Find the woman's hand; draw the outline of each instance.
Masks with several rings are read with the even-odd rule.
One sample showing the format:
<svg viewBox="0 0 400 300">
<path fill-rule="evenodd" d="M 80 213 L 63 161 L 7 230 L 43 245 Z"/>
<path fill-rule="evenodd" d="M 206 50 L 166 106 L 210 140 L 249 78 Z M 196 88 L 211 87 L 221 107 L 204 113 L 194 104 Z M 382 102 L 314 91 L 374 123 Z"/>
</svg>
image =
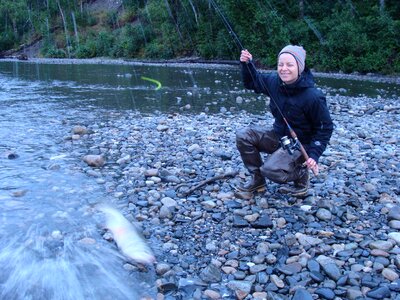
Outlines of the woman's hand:
<svg viewBox="0 0 400 300">
<path fill-rule="evenodd" d="M 313 175 L 318 175 L 319 171 L 319 169 L 318 165 L 314 159 L 312 158 L 307 158 L 309 159 L 305 162 L 305 166 L 306 165 L 308 169 L 313 170 L 311 171 L 315 174 Z"/>
<path fill-rule="evenodd" d="M 243 62 L 247 63 L 252 60 L 252 56 L 251 53 L 246 50 L 242 50 L 241 52 L 240 61 Z"/>
</svg>

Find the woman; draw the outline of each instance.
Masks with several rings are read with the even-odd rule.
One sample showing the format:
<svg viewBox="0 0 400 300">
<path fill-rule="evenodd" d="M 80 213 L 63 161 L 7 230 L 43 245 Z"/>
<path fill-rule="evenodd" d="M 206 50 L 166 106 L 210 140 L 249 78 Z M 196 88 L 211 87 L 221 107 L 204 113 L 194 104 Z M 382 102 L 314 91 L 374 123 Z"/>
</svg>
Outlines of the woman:
<svg viewBox="0 0 400 300">
<path fill-rule="evenodd" d="M 333 131 L 333 124 L 326 103 L 325 97 L 321 91 L 316 88 L 312 74 L 305 64 L 306 52 L 301 46 L 288 45 L 281 50 L 278 56 L 277 73 L 266 74 L 258 72 L 252 62 L 252 54 L 246 50 L 242 50 L 240 58 L 242 75 L 245 88 L 253 90 L 257 93 L 263 93 L 270 97 L 270 110 L 274 118 L 273 128 L 269 130 L 265 128 L 254 126 L 239 130 L 236 135 L 237 146 L 244 164 L 253 177 L 248 183 L 238 187 L 239 191 L 250 192 L 264 188 L 266 184 L 265 177 L 277 183 L 284 183 L 293 182 L 295 186 L 280 188 L 282 192 L 289 193 L 294 196 L 302 196 L 307 194 L 310 168 L 316 175 L 318 171 L 318 159 L 325 150 Z M 289 129 L 284 119 L 288 122 L 307 152 L 309 157 L 306 162 L 299 149 L 295 149 L 292 154 L 280 146 L 280 139 L 285 136 L 290 137 Z M 270 154 L 264 163 L 261 157 L 261 151 Z"/>
</svg>

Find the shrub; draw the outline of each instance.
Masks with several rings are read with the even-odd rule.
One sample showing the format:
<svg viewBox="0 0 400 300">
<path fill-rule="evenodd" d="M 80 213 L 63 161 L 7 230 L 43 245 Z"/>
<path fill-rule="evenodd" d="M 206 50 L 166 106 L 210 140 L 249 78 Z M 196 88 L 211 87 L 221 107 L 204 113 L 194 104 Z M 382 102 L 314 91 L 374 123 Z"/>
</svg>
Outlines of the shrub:
<svg viewBox="0 0 400 300">
<path fill-rule="evenodd" d="M 12 31 L 9 30 L 4 32 L 0 35 L 0 51 L 5 50 L 11 49 L 17 41 L 16 40 L 14 35 Z"/>
<path fill-rule="evenodd" d="M 110 50 L 112 49 L 114 42 L 114 36 L 110 33 L 105 31 L 101 31 L 98 35 L 95 41 L 96 56 L 110 56 Z"/>
<path fill-rule="evenodd" d="M 80 44 L 77 48 L 75 52 L 75 56 L 78 58 L 91 58 L 96 57 L 96 46 L 94 41 L 93 40 L 89 40 L 84 44 Z"/>
<path fill-rule="evenodd" d="M 47 48 L 45 51 L 41 51 L 41 53 L 44 57 L 51 58 L 66 58 L 67 56 L 65 50 L 53 47 L 49 47 L 51 48 Z"/>
</svg>

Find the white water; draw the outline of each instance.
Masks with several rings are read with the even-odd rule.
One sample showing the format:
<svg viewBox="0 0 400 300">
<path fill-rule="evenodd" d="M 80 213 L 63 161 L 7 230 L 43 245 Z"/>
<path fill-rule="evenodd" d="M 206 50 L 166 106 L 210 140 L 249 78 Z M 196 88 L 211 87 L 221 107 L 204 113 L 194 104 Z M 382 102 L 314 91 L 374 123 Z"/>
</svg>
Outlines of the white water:
<svg viewBox="0 0 400 300">
<path fill-rule="evenodd" d="M 72 123 L 74 118 L 90 118 L 90 112 L 68 107 L 64 101 L 68 101 L 64 95 L 48 89 L 45 82 L 36 81 L 30 82 L 6 76 L 0 75 L 0 221 L 0 299 L 15 300 L 63 299 L 68 300 L 91 299 L 110 299 L 115 300 L 136 299 L 154 295 L 154 271 L 139 272 L 132 263 L 129 269 L 123 267 L 127 260 L 120 253 L 114 244 L 104 240 L 102 236 L 104 219 L 101 214 L 91 209 L 91 204 L 101 201 L 109 201 L 102 188 L 94 179 L 73 170 L 74 166 L 80 163 L 71 153 L 76 147 L 65 148 L 64 136 L 70 134 L 70 124 L 65 124 L 65 118 Z M 15 153 L 18 157 L 14 159 L 9 159 L 9 152 Z"/>
</svg>

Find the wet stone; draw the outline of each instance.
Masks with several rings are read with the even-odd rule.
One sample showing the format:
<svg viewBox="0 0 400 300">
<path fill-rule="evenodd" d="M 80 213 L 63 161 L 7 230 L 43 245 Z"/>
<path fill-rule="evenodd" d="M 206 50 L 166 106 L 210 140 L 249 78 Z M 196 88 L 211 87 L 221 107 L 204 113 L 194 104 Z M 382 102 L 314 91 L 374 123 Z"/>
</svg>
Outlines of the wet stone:
<svg viewBox="0 0 400 300">
<path fill-rule="evenodd" d="M 393 206 L 395 207 L 391 208 L 389 212 L 387 217 L 389 221 L 390 220 L 396 220 L 400 221 L 400 206 Z"/>
<path fill-rule="evenodd" d="M 399 293 L 400 291 L 400 279 L 398 279 L 396 280 L 391 283 L 390 282 L 389 289 L 392 291 Z"/>
<path fill-rule="evenodd" d="M 319 288 L 315 290 L 315 294 L 316 294 L 322 298 L 320 299 L 326 299 L 331 300 L 335 299 L 335 294 L 332 289 L 326 288 Z"/>
<path fill-rule="evenodd" d="M 244 281 L 231 281 L 229 282 L 228 282 L 227 286 L 235 292 L 238 298 L 239 299 L 243 299 L 250 293 L 252 286 L 252 282 Z"/>
<path fill-rule="evenodd" d="M 204 281 L 209 283 L 210 282 L 219 282 L 221 279 L 221 273 L 219 269 L 219 268 L 212 264 L 209 265 L 209 266 L 202 270 L 202 271 L 200 274 L 200 278 Z"/>
<path fill-rule="evenodd" d="M 257 282 L 261 284 L 266 284 L 268 282 L 269 278 L 268 274 L 265 272 L 260 272 L 258 273 L 257 274 Z"/>
<path fill-rule="evenodd" d="M 400 220 L 392 220 L 387 224 L 393 229 L 400 230 Z"/>
<path fill-rule="evenodd" d="M 267 228 L 272 228 L 273 226 L 273 225 L 272 221 L 268 215 L 263 215 L 259 217 L 255 222 L 251 223 L 251 226 L 254 228 L 262 228 L 260 229 Z"/>
<path fill-rule="evenodd" d="M 346 293 L 347 299 L 352 300 L 361 299 L 359 298 L 363 297 L 363 294 L 359 288 L 355 287 L 350 287 L 352 288 L 347 289 L 347 295 Z"/>
<path fill-rule="evenodd" d="M 204 295 L 208 298 L 213 300 L 217 300 L 221 298 L 221 296 L 219 292 L 214 290 L 208 289 L 204 291 Z"/>
<path fill-rule="evenodd" d="M 346 258 L 351 257 L 354 253 L 354 251 L 352 250 L 343 250 L 345 251 L 341 251 L 337 253 L 338 256 L 342 258 Z"/>
<path fill-rule="evenodd" d="M 226 207 L 230 209 L 237 209 L 242 207 L 241 203 L 237 202 L 239 201 L 232 200 L 230 201 L 225 202 Z"/>
<path fill-rule="evenodd" d="M 4 154 L 4 155 L 7 159 L 14 160 L 12 159 L 16 159 L 20 156 L 16 153 L 11 151 L 6 151 Z"/>
<path fill-rule="evenodd" d="M 242 280 L 246 278 L 246 272 L 241 271 L 237 271 L 233 274 L 234 276 L 234 278 L 238 280 Z"/>
<path fill-rule="evenodd" d="M 274 283 L 270 282 L 270 284 L 269 282 L 265 288 L 266 291 L 271 292 L 275 292 L 279 290 L 279 289 Z"/>
<path fill-rule="evenodd" d="M 374 261 L 374 262 L 379 263 L 386 267 L 390 264 L 390 260 L 384 257 L 376 257 Z"/>
<path fill-rule="evenodd" d="M 250 267 L 250 273 L 254 274 L 266 270 L 267 266 L 268 265 L 259 264 L 261 265 L 255 265 Z"/>
<path fill-rule="evenodd" d="M 388 235 L 388 237 L 393 240 L 394 240 L 397 245 L 400 245 L 400 232 L 390 232 Z"/>
<path fill-rule="evenodd" d="M 177 289 L 177 285 L 173 282 L 164 282 L 166 283 L 162 283 L 159 287 L 159 290 L 164 293 L 167 293 L 173 291 Z"/>
<path fill-rule="evenodd" d="M 338 268 L 336 264 L 332 263 L 328 263 L 328 264 L 322 266 L 322 267 L 324 271 L 327 275 L 330 278 L 336 281 L 341 277 L 341 273 L 339 268 Z"/>
<path fill-rule="evenodd" d="M 390 298 L 391 294 L 389 288 L 386 286 L 381 286 L 383 287 L 378 287 L 367 292 L 367 296 L 374 299 Z"/>
<path fill-rule="evenodd" d="M 250 226 L 249 225 L 249 223 L 243 218 L 239 216 L 235 215 L 233 218 L 233 226 L 236 227 L 242 228 Z"/>
<path fill-rule="evenodd" d="M 320 273 L 316 271 L 312 271 L 311 273 L 310 271 L 310 278 L 314 280 L 315 282 L 320 283 L 324 281 L 325 280 L 325 276 Z"/>
<path fill-rule="evenodd" d="M 374 241 L 369 244 L 369 246 L 371 249 L 375 249 L 385 251 L 391 250 L 393 248 L 393 244 L 389 241 L 377 240 L 379 241 Z"/>
<path fill-rule="evenodd" d="M 318 210 L 316 214 L 317 218 L 323 221 L 328 221 L 332 219 L 332 215 L 330 211 L 326 209 L 322 208 L 318 209 Z"/>
<path fill-rule="evenodd" d="M 298 288 L 300 289 L 297 289 L 292 299 L 293 300 L 313 300 L 313 298 L 311 294 L 306 290 L 302 288 Z"/>
<path fill-rule="evenodd" d="M 388 280 L 390 281 L 394 281 L 399 279 L 399 274 L 395 271 L 389 268 L 384 268 L 382 271 L 382 276 Z"/>
<path fill-rule="evenodd" d="M 334 289 L 334 291 L 335 295 L 343 299 L 346 299 L 347 291 L 346 289 L 342 288 L 337 288 L 339 289 Z"/>
<path fill-rule="evenodd" d="M 378 279 L 372 277 L 371 275 L 367 274 L 363 276 L 361 280 L 361 285 L 364 286 L 371 288 L 375 288 L 379 286 L 380 282 Z"/>
<path fill-rule="evenodd" d="M 299 263 L 295 262 L 290 264 L 289 264 L 278 267 L 278 270 L 282 273 L 286 275 L 292 275 L 301 271 L 302 267 Z"/>
<path fill-rule="evenodd" d="M 308 270 L 312 272 L 312 271 L 319 272 L 320 270 L 320 264 L 316 261 L 313 259 L 312 259 L 308 261 L 307 266 Z"/>
<path fill-rule="evenodd" d="M 347 283 L 349 276 L 347 275 L 343 275 L 345 276 L 342 276 L 338 279 L 336 283 L 337 283 L 338 286 L 345 286 Z"/>
</svg>

